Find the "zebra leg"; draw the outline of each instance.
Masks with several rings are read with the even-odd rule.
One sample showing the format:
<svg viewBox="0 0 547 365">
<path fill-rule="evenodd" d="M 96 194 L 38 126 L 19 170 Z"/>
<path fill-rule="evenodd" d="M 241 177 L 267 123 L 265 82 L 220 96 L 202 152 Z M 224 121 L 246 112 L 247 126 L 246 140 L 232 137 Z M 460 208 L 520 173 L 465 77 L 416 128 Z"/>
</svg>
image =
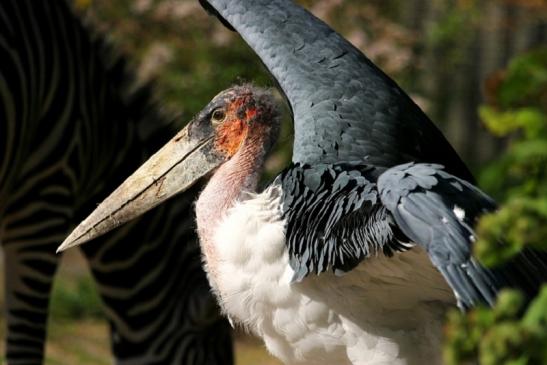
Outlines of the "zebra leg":
<svg viewBox="0 0 547 365">
<path fill-rule="evenodd" d="M 8 219 L 3 248 L 4 254 L 4 270 L 7 335 L 6 340 L 6 357 L 9 365 L 24 364 L 42 364 L 43 359 L 50 292 L 54 275 L 58 265 L 60 256 L 55 255 L 55 247 L 59 241 L 52 237 L 43 236 L 38 232 L 32 232 L 32 238 L 19 229 L 9 230 L 11 223 L 16 223 Z"/>
<path fill-rule="evenodd" d="M 183 364 L 188 365 L 233 365 L 231 329 L 227 322 L 220 314 L 201 266 L 201 255 L 196 240 L 193 214 L 189 214 L 193 194 L 187 194 L 151 211 L 138 220 L 127 224 L 83 247 L 104 303 L 106 314 L 111 325 L 113 350 L 119 365 Z"/>
<path fill-rule="evenodd" d="M 27 177 L 20 179 L 9 195 L 9 200 L 4 210 L 2 220 L 3 232 L 2 236 L 4 259 L 5 294 L 7 331 L 6 346 L 6 356 L 9 365 L 26 364 L 41 364 L 43 359 L 49 299 L 53 278 L 61 256 L 55 254 L 55 248 L 66 234 L 72 205 L 69 190 L 65 187 L 66 175 L 61 164 L 56 164 L 47 168 L 33 172 Z"/>
<path fill-rule="evenodd" d="M 4 264 L 6 316 L 7 331 L 6 342 L 6 357 L 9 365 L 26 364 L 42 364 L 44 351 L 49 298 L 53 277 L 60 258 L 52 253 L 57 242 L 41 245 L 42 250 L 31 249 L 29 250 L 7 242 L 4 246 Z"/>
</svg>

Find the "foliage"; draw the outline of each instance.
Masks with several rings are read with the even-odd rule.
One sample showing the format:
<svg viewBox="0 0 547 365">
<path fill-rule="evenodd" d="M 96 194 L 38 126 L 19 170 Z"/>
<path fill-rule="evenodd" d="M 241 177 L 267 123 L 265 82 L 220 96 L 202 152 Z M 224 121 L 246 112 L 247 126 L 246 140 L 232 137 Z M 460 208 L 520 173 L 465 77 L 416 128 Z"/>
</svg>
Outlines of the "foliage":
<svg viewBox="0 0 547 365">
<path fill-rule="evenodd" d="M 440 21 L 432 25 L 430 30 L 427 35 L 428 41 L 440 46 L 447 48 L 456 44 L 463 38 L 471 38 L 470 33 L 476 30 L 477 23 L 480 21 L 480 13 L 479 4 L 474 1 L 461 1 L 453 3 L 449 2 L 445 4 L 450 9 L 442 13 Z M 456 49 L 455 52 L 462 52 L 462 49 Z"/>
<path fill-rule="evenodd" d="M 512 140 L 505 154 L 484 171 L 481 182 L 487 191 L 492 191 L 497 197 L 505 200 L 500 210 L 483 218 L 479 223 L 478 230 L 479 239 L 476 246 L 476 255 L 484 262 L 490 265 L 494 265 L 518 252 L 525 246 L 547 249 L 547 58 L 547 49 L 542 49 L 517 58 L 510 64 L 496 91 L 498 104 L 481 107 L 480 114 L 487 128 L 493 133 L 499 136 L 512 135 Z"/>
<path fill-rule="evenodd" d="M 101 301 L 94 284 L 93 279 L 89 276 L 84 276 L 67 279 L 60 275 L 55 280 L 50 306 L 52 318 L 56 320 L 71 319 L 98 318 L 103 318 L 103 313 Z"/>
<path fill-rule="evenodd" d="M 547 287 L 545 287 L 538 296 L 529 306 L 523 316 L 524 299 L 519 292 L 512 290 L 507 290 L 500 294 L 497 304 L 493 309 L 482 307 L 473 309 L 465 317 L 456 311 L 450 312 L 446 331 L 447 341 L 445 345 L 444 357 L 446 365 L 472 363 L 478 359 L 481 365 L 511 365 L 544 364 L 547 357 Z"/>
<path fill-rule="evenodd" d="M 541 49 L 515 58 L 498 80 L 492 104 L 480 107 L 480 115 L 485 125 L 493 134 L 510 139 L 508 150 L 485 170 L 481 178 L 481 184 L 503 202 L 499 210 L 481 218 L 477 228 L 478 240 L 475 247 L 475 253 L 482 262 L 489 266 L 499 265 L 514 256 L 524 248 L 530 248 L 547 250 L 547 49 Z M 518 365 L 547 363 L 547 285 L 525 309 L 525 300 L 522 294 L 513 290 L 502 291 L 494 309 L 477 308 L 464 315 L 455 311 L 450 313 L 446 329 L 446 340 L 444 352 L 446 364 L 459 364 L 477 361 L 483 365 L 505 364 Z"/>
</svg>

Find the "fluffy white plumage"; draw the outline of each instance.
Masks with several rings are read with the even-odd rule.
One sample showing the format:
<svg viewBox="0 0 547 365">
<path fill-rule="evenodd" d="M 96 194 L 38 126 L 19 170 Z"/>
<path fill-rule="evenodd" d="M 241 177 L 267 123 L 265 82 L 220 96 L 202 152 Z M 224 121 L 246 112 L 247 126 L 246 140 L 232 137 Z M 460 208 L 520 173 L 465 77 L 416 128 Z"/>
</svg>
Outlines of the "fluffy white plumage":
<svg viewBox="0 0 547 365">
<path fill-rule="evenodd" d="M 389 258 L 381 256 L 367 259 L 359 266 L 342 277 L 329 273 L 306 277 L 301 283 L 290 283 L 293 273 L 289 265 L 285 242 L 285 226 L 280 213 L 281 195 L 280 186 L 273 186 L 260 194 L 252 195 L 230 208 L 218 225 L 212 240 L 216 260 L 207 264 L 215 266 L 210 280 L 223 309 L 232 320 L 243 325 L 263 339 L 269 351 L 287 364 L 325 365 L 330 364 L 342 365 L 347 364 L 371 365 L 388 364 L 440 364 L 441 332 L 442 320 L 446 308 L 456 303 L 451 290 L 439 273 L 431 264 L 425 252 L 417 247 Z"/>
</svg>

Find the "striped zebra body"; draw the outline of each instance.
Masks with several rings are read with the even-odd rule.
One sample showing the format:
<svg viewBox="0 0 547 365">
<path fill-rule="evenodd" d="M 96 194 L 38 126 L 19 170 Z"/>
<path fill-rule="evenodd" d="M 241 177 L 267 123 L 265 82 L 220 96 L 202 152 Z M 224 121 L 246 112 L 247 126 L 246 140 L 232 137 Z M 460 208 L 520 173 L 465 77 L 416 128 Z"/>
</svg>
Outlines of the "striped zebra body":
<svg viewBox="0 0 547 365">
<path fill-rule="evenodd" d="M 6 355 L 9 364 L 42 364 L 49 298 L 53 277 L 59 262 L 55 248 L 81 219 L 151 153 L 172 134 L 165 121 L 150 105 L 147 90 L 128 91 L 132 85 L 122 60 L 111 57 L 102 39 L 92 37 L 63 0 L 3 0 L 0 4 L 0 237 L 5 259 L 7 335 Z M 99 239 L 84 249 L 111 325 L 113 351 L 118 364 L 231 364 L 232 352 L 229 327 L 219 315 L 200 264 L 200 255 L 195 239 L 191 205 L 194 195 L 190 193 Z"/>
</svg>

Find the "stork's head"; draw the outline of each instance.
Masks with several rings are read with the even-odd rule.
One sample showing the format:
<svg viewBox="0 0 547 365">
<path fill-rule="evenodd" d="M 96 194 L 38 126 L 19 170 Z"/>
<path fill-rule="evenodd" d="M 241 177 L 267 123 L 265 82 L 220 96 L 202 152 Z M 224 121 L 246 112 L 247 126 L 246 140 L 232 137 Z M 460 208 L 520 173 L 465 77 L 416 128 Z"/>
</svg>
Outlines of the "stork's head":
<svg viewBox="0 0 547 365">
<path fill-rule="evenodd" d="M 195 136 L 202 140 L 211 139 L 213 154 L 220 157 L 220 163 L 231 158 L 247 144 L 260 144 L 265 150 L 269 150 L 275 141 L 279 127 L 279 111 L 271 93 L 266 90 L 255 87 L 249 84 L 236 86 L 221 92 L 198 114 L 188 126 L 188 133 L 191 138 Z"/>
<path fill-rule="evenodd" d="M 269 91 L 246 84 L 228 89 L 220 93 L 200 112 L 192 120 L 189 124 L 146 162 L 97 207 L 95 211 L 75 229 L 59 248 L 58 251 L 86 242 L 140 215 L 176 194 L 185 191 L 201 178 L 209 174 L 222 164 L 244 151 L 252 150 L 263 155 L 272 147 L 278 134 L 280 119 L 276 102 Z"/>
</svg>

